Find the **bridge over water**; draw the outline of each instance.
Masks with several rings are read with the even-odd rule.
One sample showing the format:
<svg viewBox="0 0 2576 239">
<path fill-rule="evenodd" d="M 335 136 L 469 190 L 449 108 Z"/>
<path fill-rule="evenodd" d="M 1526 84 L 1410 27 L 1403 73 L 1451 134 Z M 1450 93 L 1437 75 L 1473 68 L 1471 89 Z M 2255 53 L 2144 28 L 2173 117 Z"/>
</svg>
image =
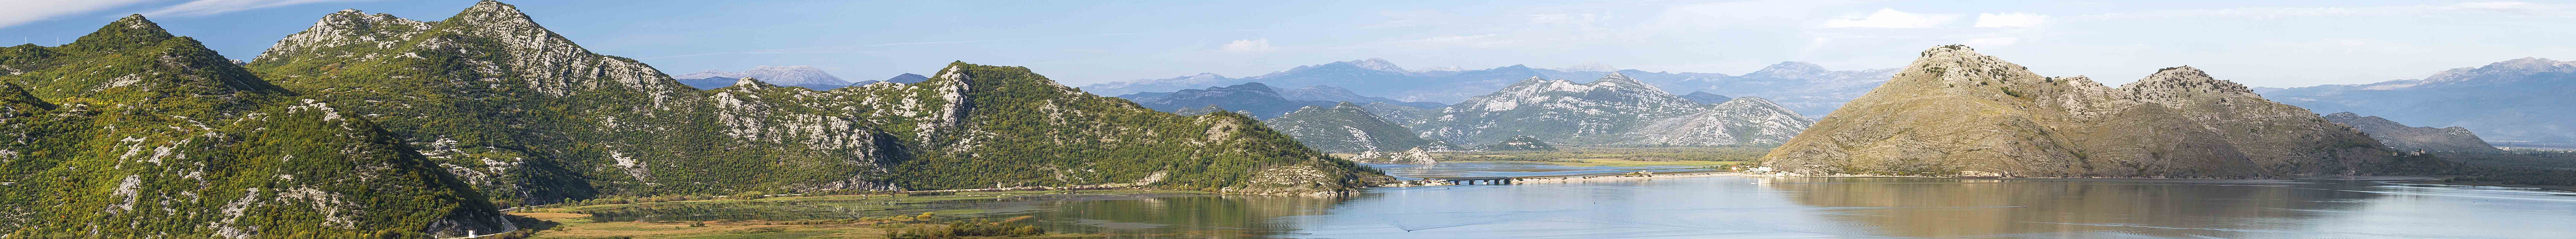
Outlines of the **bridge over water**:
<svg viewBox="0 0 2576 239">
<path fill-rule="evenodd" d="M 1444 181 L 1454 185 L 1511 185 L 1523 182 L 1552 182 L 1609 179 L 1643 179 L 1658 178 L 1699 177 L 1738 174 L 1736 172 L 1706 171 L 1696 171 L 1694 172 L 1664 172 L 1660 173 L 1648 172 L 1622 173 L 1610 173 L 1571 175 L 1539 176 L 1508 177 L 1504 176 L 1469 177 L 1439 178 L 1427 178 L 1424 180 L 1433 180 Z"/>
<path fill-rule="evenodd" d="M 1459 178 L 1450 178 L 1440 179 L 1456 185 L 1508 185 L 1517 178 L 1513 177 L 1461 177 Z"/>
</svg>

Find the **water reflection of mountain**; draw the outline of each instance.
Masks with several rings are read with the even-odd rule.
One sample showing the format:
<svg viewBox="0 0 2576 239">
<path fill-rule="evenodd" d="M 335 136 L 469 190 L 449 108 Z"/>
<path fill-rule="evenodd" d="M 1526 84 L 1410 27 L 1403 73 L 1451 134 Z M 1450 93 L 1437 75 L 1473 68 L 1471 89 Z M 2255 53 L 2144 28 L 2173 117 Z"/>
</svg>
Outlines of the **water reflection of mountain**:
<svg viewBox="0 0 2576 239">
<path fill-rule="evenodd" d="M 979 213 L 958 216 L 1005 218 L 1035 215 L 1033 223 L 1051 231 L 1108 234 L 1121 237 L 1247 238 L 1281 234 L 1299 227 L 1293 216 L 1321 215 L 1340 201 L 1378 197 L 1374 194 L 1350 197 L 1242 196 L 1180 194 L 1122 194 L 1118 195 L 1058 195 L 919 203 L 897 203 L 885 200 L 815 201 L 775 201 L 710 204 L 681 204 L 647 205 L 577 211 L 591 216 L 591 220 L 604 222 L 621 221 L 664 222 L 752 220 L 786 221 L 816 219 L 839 219 L 917 214 L 923 212 L 965 209 Z"/>
<path fill-rule="evenodd" d="M 1029 212 L 997 215 L 1001 217 L 1036 216 L 1041 226 L 1057 231 L 1108 234 L 1115 238 L 1157 238 L 1174 237 L 1197 238 L 1255 238 L 1281 234 L 1299 227 L 1299 216 L 1322 215 L 1339 202 L 1377 196 L 1372 194 L 1351 197 L 1245 196 L 1225 196 L 1203 195 L 1156 197 L 1132 200 L 1076 200 L 1039 202 L 1036 206 L 1043 209 Z"/>
<path fill-rule="evenodd" d="M 2332 215 L 2320 211 L 2336 211 L 2364 206 L 2362 201 L 2380 194 L 2310 188 L 2322 185 L 2187 182 L 2172 180 L 2022 180 L 1898 178 L 1765 178 L 1763 185 L 1775 190 L 1792 191 L 1788 196 L 1793 202 L 1823 208 L 1823 218 L 1856 227 L 1875 228 L 1875 235 L 1946 238 L 1994 236 L 2015 237 L 2066 236 L 2089 237 L 2150 237 L 2167 238 L 2212 237 L 2228 238 L 2297 237 L 2291 229 L 2307 227 L 2316 217 Z"/>
</svg>

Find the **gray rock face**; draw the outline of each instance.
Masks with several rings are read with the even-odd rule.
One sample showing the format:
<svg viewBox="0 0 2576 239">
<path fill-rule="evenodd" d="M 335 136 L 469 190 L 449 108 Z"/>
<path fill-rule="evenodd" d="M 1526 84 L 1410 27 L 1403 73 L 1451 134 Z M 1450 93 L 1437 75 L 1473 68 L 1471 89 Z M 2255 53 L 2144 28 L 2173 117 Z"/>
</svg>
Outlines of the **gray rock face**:
<svg viewBox="0 0 2576 239">
<path fill-rule="evenodd" d="M 1519 136 L 1527 136 L 1570 145 L 1646 145 L 1721 146 L 1778 144 L 1813 122 L 1763 98 L 1746 97 L 1715 105 L 1697 103 L 1619 74 L 1615 73 L 1589 84 L 1533 78 L 1484 96 L 1479 96 L 1441 110 L 1438 114 L 1422 118 L 1412 125 L 1424 138 L 1463 144 L 1488 144 Z"/>
<path fill-rule="evenodd" d="M 2503 151 L 2489 144 L 2466 128 L 2458 127 L 2435 128 L 2429 127 L 2411 127 L 2376 116 L 2363 116 L 2349 112 L 2341 112 L 2323 116 L 2328 121 L 2346 125 L 2357 129 L 2386 145 L 2399 150 L 2416 151 L 2472 153 L 2498 153 Z"/>
<path fill-rule="evenodd" d="M 2329 85 L 2293 88 L 2264 93 L 2268 98 L 2322 112 L 2350 112 L 2381 117 L 2406 124 L 2440 127 L 2455 126 L 2475 130 L 2486 139 L 2500 141 L 2524 141 L 2548 143 L 2576 143 L 2576 119 L 2576 105 L 2567 102 L 2576 102 L 2576 83 L 2576 63 L 2539 58 L 2522 58 L 2473 67 L 2446 70 L 2419 80 L 2400 80 L 2358 85 Z"/>
<path fill-rule="evenodd" d="M 2397 155 L 2352 128 L 2329 122 L 2304 109 L 2268 101 L 2238 83 L 2215 79 L 2193 67 L 2165 68 L 2142 80 L 2113 89 L 2083 77 L 2041 77 L 2016 64 L 1979 54 L 1964 46 L 1933 47 L 1888 82 L 1821 121 L 1765 156 L 1766 166 L 1804 174 L 1910 175 L 1923 176 L 2255 178 L 2407 172 L 2407 167 L 2437 160 Z"/>
<path fill-rule="evenodd" d="M 1756 97 L 1742 97 L 1717 104 L 1711 110 L 1693 115 L 1657 120 L 1629 132 L 1623 141 L 1612 144 L 1626 145 L 1744 146 L 1774 146 L 1783 143 L 1811 125 L 1815 122 L 1770 101 Z"/>
<path fill-rule="evenodd" d="M 289 38 L 251 67 L 263 73 L 282 76 L 281 85 L 384 124 L 395 136 L 496 200 L 537 204 L 610 195 L 656 195 L 685 192 L 944 189 L 1020 186 L 1086 185 L 1098 182 L 1137 182 L 1165 163 L 1094 164 L 1095 153 L 1122 150 L 1145 160 L 1199 160 L 1289 167 L 1296 163 L 1336 181 L 1309 182 L 1291 190 L 1237 185 L 1257 173 L 1247 169 L 1198 171 L 1146 186 L 1181 188 L 1229 188 L 1337 192 L 1356 187 L 1363 176 L 1346 163 L 1303 148 L 1279 146 L 1289 140 L 1236 115 L 1176 116 L 1133 107 L 1119 100 L 1084 94 L 1021 68 L 953 63 L 915 84 L 874 84 L 829 91 L 799 89 L 767 83 L 777 78 L 831 79 L 819 72 L 767 66 L 720 88 L 700 91 L 632 59 L 592 53 L 540 26 L 510 5 L 485 0 L 447 20 L 421 28 L 388 27 L 407 20 L 366 18 L 355 12 L 336 13 L 313 28 Z M 1006 168 L 1027 172 L 1056 172 L 968 178 L 947 170 Z M 1098 149 L 1086 152 L 1034 151 L 1031 147 Z M 350 34 L 411 38 L 332 37 Z M 917 163 L 906 172 L 888 164 Z M 371 21 L 387 24 L 342 24 Z"/>
<path fill-rule="evenodd" d="M 1420 139 L 1409 129 L 1380 119 L 1361 106 L 1346 101 L 1331 107 L 1307 107 L 1280 117 L 1263 121 L 1271 128 L 1296 139 L 1305 146 L 1329 153 L 1356 153 L 1427 148 L 1433 150 L 1449 150 L 1453 147 L 1445 143 Z"/>
</svg>

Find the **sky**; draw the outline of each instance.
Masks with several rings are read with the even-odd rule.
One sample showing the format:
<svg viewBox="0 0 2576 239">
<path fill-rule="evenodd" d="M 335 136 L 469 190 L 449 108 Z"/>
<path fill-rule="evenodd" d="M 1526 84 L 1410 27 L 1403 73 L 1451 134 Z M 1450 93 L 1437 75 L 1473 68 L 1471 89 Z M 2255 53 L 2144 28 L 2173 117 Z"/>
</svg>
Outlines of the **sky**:
<svg viewBox="0 0 2576 239">
<path fill-rule="evenodd" d="M 1381 58 L 1410 69 L 1441 67 L 1480 69 L 1514 65 L 1555 68 L 1598 63 L 1626 70 L 1743 74 L 1782 61 L 1808 61 L 1833 69 L 1899 68 L 1929 47 L 1961 43 L 2048 76 L 2088 76 L 2112 85 L 2133 81 L 2164 67 L 2194 65 L 2219 78 L 2261 87 L 2291 87 L 2422 78 L 2440 70 L 2526 57 L 2576 60 L 2576 2 L 2414 1 L 1840 1 L 1832 0 L 1728 1 L 838 1 L 508 0 L 545 26 L 595 52 L 637 59 L 674 75 L 713 69 L 740 71 L 762 65 L 812 65 L 854 82 L 908 73 L 928 74 L 949 62 L 1025 66 L 1067 85 L 1183 76 L 1205 72 L 1240 77 L 1335 61 Z M 311 26 L 320 16 L 346 8 L 421 20 L 441 20 L 474 3 L 466 0 L 0 0 L 0 44 L 54 45 L 72 40 L 126 14 L 144 14 L 176 34 L 195 37 L 228 57 L 247 60 L 285 36 Z"/>
</svg>

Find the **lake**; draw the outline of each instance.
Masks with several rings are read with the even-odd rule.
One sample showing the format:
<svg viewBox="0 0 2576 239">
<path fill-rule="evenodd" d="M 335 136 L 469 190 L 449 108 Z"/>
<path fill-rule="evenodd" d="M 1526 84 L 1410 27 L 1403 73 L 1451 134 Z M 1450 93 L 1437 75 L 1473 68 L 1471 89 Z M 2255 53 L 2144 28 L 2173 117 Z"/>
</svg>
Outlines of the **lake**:
<svg viewBox="0 0 2576 239">
<path fill-rule="evenodd" d="M 1983 179 L 1700 177 L 1634 180 L 1370 189 L 1354 196 L 1336 198 L 1193 195 L 1092 195 L 943 203 L 883 211 L 883 205 L 802 204 L 655 209 L 651 211 L 597 214 L 600 220 L 814 219 L 938 211 L 999 218 L 1034 216 L 1035 223 L 1052 231 L 1112 234 L 1115 238 L 1202 237 L 1231 238 L 1840 238 L 1861 237 L 1960 238 L 2576 238 L 2576 197 L 2567 192 L 2335 180 Z M 1665 167 L 1566 167 L 1542 164 L 1475 162 L 1432 165 L 1372 165 L 1406 177 L 1555 175 L 1669 169 Z"/>
</svg>

